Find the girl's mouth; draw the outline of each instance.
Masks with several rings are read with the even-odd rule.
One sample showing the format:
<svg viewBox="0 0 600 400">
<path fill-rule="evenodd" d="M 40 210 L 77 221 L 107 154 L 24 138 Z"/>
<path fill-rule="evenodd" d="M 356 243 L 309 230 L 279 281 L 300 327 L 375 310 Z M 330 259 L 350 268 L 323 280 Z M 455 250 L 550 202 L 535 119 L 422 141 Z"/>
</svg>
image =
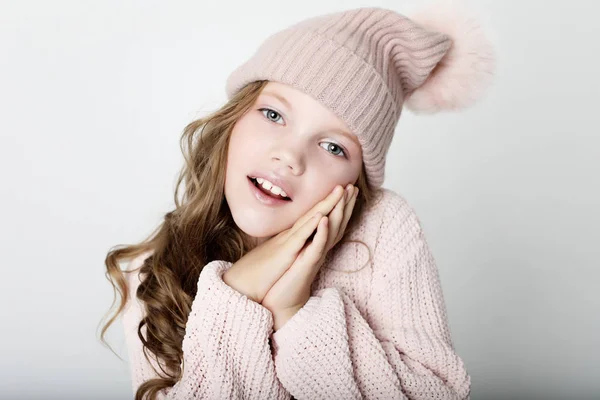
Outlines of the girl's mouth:
<svg viewBox="0 0 600 400">
<path fill-rule="evenodd" d="M 275 200 L 284 201 L 291 201 L 291 198 L 278 195 L 275 194 L 258 184 L 257 180 L 255 178 L 247 177 L 248 179 L 257 189 L 259 191 L 265 195 Z"/>
</svg>

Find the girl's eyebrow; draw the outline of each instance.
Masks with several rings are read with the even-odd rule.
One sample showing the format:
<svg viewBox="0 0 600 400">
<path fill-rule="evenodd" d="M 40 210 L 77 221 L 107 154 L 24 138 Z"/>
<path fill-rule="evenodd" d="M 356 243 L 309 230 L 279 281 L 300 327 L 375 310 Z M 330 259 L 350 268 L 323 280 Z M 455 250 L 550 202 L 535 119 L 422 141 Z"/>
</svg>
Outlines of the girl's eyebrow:
<svg viewBox="0 0 600 400">
<path fill-rule="evenodd" d="M 345 137 L 352 142 L 356 144 L 360 147 L 360 144 L 357 139 L 356 136 L 349 133 L 344 130 L 340 129 L 332 129 L 331 131 L 339 134 Z"/>
<path fill-rule="evenodd" d="M 290 103 L 282 96 L 276 93 L 267 91 L 264 91 L 260 94 L 262 94 L 274 97 L 276 98 L 286 105 L 286 107 L 290 109 L 290 110 L 294 110 L 293 109 Z"/>
</svg>

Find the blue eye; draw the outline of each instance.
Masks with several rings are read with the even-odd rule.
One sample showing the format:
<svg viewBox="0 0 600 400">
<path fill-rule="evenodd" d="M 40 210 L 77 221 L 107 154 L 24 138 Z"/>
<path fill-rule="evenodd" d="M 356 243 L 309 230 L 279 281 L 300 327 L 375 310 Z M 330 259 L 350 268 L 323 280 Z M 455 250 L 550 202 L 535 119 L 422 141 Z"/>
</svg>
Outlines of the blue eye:
<svg viewBox="0 0 600 400">
<path fill-rule="evenodd" d="M 281 117 L 281 115 L 277 112 L 269 108 L 262 108 L 258 110 L 262 112 L 265 111 L 269 112 L 267 113 L 269 114 L 265 116 L 269 119 L 270 119 L 268 115 L 273 116 L 273 115 Z M 271 121 L 273 121 L 272 119 Z M 264 116 L 264 113 L 263 114 Z"/>
<path fill-rule="evenodd" d="M 340 151 L 338 152 L 331 152 L 333 155 L 342 157 L 347 158 L 346 154 L 342 147 L 339 145 L 333 142 L 322 142 L 328 144 L 328 148 L 324 148 L 329 151 L 333 148 L 333 149 L 337 149 Z M 268 108 L 261 108 L 257 110 L 264 114 L 265 116 L 266 118 L 274 122 L 274 120 L 270 118 L 268 117 L 270 116 L 274 116 L 276 121 L 278 119 L 277 117 L 281 118 L 281 115 L 276 111 L 272 109 Z M 268 116 L 267 114 L 266 116 L 263 111 L 267 111 Z"/>
<path fill-rule="evenodd" d="M 346 157 L 344 150 L 340 146 L 335 143 L 331 142 L 322 142 L 328 145 L 326 149 L 327 150 L 331 150 L 333 147 L 334 149 L 337 148 L 342 153 L 341 157 Z M 341 154 L 339 153 L 331 153 L 337 156 L 338 156 Z"/>
</svg>

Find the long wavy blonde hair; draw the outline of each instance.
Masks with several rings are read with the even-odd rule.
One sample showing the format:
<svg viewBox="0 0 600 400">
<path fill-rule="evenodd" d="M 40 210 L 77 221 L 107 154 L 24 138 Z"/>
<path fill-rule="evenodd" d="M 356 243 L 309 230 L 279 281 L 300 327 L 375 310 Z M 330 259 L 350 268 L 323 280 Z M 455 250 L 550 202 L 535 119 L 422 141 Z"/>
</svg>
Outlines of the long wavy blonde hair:
<svg viewBox="0 0 600 400">
<path fill-rule="evenodd" d="M 164 215 L 164 221 L 141 243 L 129 245 L 118 245 L 111 248 L 106 257 L 106 276 L 113 287 L 114 294 L 113 303 L 101 322 L 108 321 L 102 326 L 100 340 L 110 348 L 104 337 L 108 328 L 122 312 L 129 299 L 127 280 L 120 266 L 121 262 L 130 260 L 145 252 L 152 251 L 139 270 L 145 278 L 135 293 L 144 306 L 145 315 L 138 327 L 138 335 L 143 344 L 145 356 L 147 351 L 152 352 L 166 369 L 162 371 L 155 371 L 159 377 L 140 384 L 135 396 L 136 400 L 155 399 L 159 391 L 173 386 L 182 376 L 181 364 L 183 359 L 182 343 L 187 320 L 197 289 L 197 282 L 204 265 L 213 260 L 237 261 L 254 246 L 254 240 L 238 228 L 234 221 L 224 196 L 225 170 L 229 140 L 234 124 L 252 108 L 258 96 L 268 81 L 263 80 L 250 83 L 219 109 L 204 117 L 189 123 L 183 131 L 180 142 L 185 161 L 178 178 L 174 195 L 175 208 Z M 340 243 L 344 242 L 355 225 L 362 210 L 370 204 L 375 193 L 368 188 L 364 167 L 355 185 L 360 189 L 351 218 Z M 145 338 L 142 334 L 143 325 L 147 326 Z M 117 294 L 121 297 L 118 303 Z"/>
</svg>

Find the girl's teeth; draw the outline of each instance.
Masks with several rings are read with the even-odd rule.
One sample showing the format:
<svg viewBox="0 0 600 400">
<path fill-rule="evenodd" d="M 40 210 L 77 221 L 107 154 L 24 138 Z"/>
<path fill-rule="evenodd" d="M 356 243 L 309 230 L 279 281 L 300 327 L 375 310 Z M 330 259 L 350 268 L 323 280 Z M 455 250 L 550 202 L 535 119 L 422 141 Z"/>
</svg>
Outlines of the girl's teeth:
<svg viewBox="0 0 600 400">
<path fill-rule="evenodd" d="M 282 189 L 277 186 L 272 185 L 270 182 L 262 178 L 255 178 L 259 185 L 260 185 L 267 190 L 268 190 L 277 195 L 284 196 L 282 197 L 287 197 L 287 195 Z"/>
<path fill-rule="evenodd" d="M 263 181 L 262 185 L 265 189 L 270 190 L 272 186 L 272 184 L 271 183 L 267 181 Z"/>
</svg>

